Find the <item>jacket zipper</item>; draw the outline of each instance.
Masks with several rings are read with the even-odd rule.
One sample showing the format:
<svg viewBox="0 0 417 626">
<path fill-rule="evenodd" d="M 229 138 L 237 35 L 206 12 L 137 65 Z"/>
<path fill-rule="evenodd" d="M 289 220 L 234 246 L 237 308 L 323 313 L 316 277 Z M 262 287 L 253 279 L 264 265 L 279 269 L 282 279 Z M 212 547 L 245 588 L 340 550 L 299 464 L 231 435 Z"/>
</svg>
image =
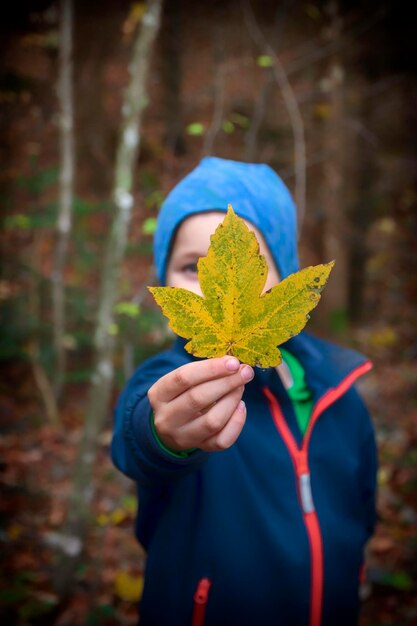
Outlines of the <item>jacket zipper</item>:
<svg viewBox="0 0 417 626">
<path fill-rule="evenodd" d="M 315 509 L 311 487 L 310 469 L 308 463 L 308 449 L 313 428 L 319 416 L 348 390 L 358 377 L 364 374 L 372 368 L 372 364 L 368 361 L 352 371 L 337 387 L 329 390 L 319 399 L 313 409 L 307 430 L 300 449 L 298 446 L 286 422 L 276 398 L 268 388 L 263 388 L 263 392 L 268 401 L 275 424 L 287 448 L 293 463 L 297 481 L 297 491 L 309 541 L 311 561 L 310 619 L 309 626 L 320 626 L 322 616 L 324 568 L 323 563 L 323 544 L 319 521 Z"/>
<path fill-rule="evenodd" d="M 211 585 L 211 581 L 207 578 L 203 578 L 198 582 L 194 597 L 194 605 L 193 609 L 192 622 L 191 626 L 203 626 L 204 622 L 209 592 Z"/>
</svg>

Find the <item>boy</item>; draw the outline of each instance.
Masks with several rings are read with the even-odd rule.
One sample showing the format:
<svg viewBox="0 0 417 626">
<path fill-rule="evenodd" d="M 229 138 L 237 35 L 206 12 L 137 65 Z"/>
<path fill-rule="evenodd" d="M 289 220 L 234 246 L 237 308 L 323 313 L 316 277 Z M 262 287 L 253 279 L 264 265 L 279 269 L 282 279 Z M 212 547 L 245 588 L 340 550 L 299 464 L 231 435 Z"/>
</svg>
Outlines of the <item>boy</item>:
<svg viewBox="0 0 417 626">
<path fill-rule="evenodd" d="M 372 366 L 361 355 L 335 346 L 303 332 L 283 345 L 283 365 L 265 370 L 253 369 L 232 357 L 196 359 L 184 350 L 185 341 L 178 338 L 172 349 L 148 360 L 137 370 L 118 403 L 112 449 L 116 467 L 136 481 L 139 489 L 139 511 L 135 533 L 148 553 L 144 592 L 140 609 L 140 626 L 351 626 L 357 623 L 359 582 L 364 546 L 373 531 L 376 463 L 374 435 L 369 416 L 352 384 Z M 255 232 L 269 269 L 266 290 L 298 268 L 295 206 L 284 183 L 268 166 L 206 158 L 168 194 L 160 212 L 153 253 L 160 283 L 201 293 L 196 274 L 197 259 L 207 254 L 209 236 L 223 219 L 229 202 Z"/>
</svg>

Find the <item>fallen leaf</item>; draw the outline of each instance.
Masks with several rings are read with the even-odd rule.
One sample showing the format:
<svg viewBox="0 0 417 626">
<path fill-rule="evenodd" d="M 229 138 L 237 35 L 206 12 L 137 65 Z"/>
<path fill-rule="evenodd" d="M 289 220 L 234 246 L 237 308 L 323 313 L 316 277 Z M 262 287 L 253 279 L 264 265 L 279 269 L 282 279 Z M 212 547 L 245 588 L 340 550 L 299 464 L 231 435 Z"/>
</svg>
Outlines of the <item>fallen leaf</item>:
<svg viewBox="0 0 417 626">
<path fill-rule="evenodd" d="M 379 554 L 389 552 L 395 548 L 395 542 L 388 537 L 382 536 L 376 536 L 372 538 L 370 545 L 372 552 Z"/>
<path fill-rule="evenodd" d="M 126 512 L 122 509 L 120 508 L 116 508 L 110 515 L 110 521 L 113 525 L 117 525 L 124 521 L 125 520 L 127 516 Z"/>
<path fill-rule="evenodd" d="M 6 529 L 6 533 L 9 538 L 9 539 L 14 540 L 18 539 L 23 531 L 23 527 L 20 525 L 16 523 L 17 524 L 12 524 Z"/>
<path fill-rule="evenodd" d="M 204 298 L 183 288 L 165 287 L 152 287 L 148 288 L 169 320 L 170 326 L 175 333 L 190 340 L 184 348 L 196 357 L 217 357 L 229 354 L 250 365 L 257 365 L 264 368 L 278 365 L 281 361 L 281 355 L 277 347 L 301 331 L 307 322 L 309 313 L 317 304 L 320 299 L 320 294 L 326 284 L 334 262 L 306 268 L 289 276 L 269 291 L 262 294 L 268 271 L 265 259 L 259 252 L 259 245 L 255 235 L 235 213 L 230 204 L 226 217 L 213 234 L 207 256 L 198 260 L 198 277 Z"/>
<path fill-rule="evenodd" d="M 114 583 L 116 595 L 123 600 L 129 602 L 137 602 L 140 598 L 142 594 L 144 583 L 143 576 L 134 576 L 119 569 L 116 574 Z"/>
</svg>

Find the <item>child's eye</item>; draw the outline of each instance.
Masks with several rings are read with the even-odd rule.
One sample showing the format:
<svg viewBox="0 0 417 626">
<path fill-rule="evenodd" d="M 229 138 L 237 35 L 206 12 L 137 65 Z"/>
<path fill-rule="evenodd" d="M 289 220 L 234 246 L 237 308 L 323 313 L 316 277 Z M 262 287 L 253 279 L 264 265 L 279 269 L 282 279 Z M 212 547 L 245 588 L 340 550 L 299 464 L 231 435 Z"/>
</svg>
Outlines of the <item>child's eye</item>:
<svg viewBox="0 0 417 626">
<path fill-rule="evenodd" d="M 197 273 L 197 263 L 191 263 L 184 265 L 182 268 L 182 272 Z"/>
</svg>

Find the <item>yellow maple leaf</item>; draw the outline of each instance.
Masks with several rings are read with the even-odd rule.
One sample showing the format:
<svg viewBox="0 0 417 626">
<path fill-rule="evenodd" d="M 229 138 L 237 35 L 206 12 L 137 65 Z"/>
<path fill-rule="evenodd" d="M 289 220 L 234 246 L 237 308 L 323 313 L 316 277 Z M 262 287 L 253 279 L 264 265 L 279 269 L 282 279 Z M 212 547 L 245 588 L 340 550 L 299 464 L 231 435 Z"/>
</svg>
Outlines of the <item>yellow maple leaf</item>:
<svg viewBox="0 0 417 626">
<path fill-rule="evenodd" d="M 265 259 L 259 252 L 259 245 L 254 232 L 249 230 L 244 221 L 235 214 L 230 204 L 227 215 L 211 237 L 207 256 L 198 260 L 198 278 L 204 298 L 183 288 L 167 287 L 148 287 L 169 322 L 170 326 L 175 333 L 190 340 L 185 346 L 185 350 L 198 357 L 217 357 L 229 354 L 250 365 L 257 365 L 264 368 L 278 365 L 281 361 L 281 354 L 277 347 L 301 331 L 307 322 L 309 313 L 317 304 L 320 299 L 320 293 L 326 284 L 334 262 L 308 267 L 289 276 L 267 292 L 262 294 L 268 271 Z"/>
</svg>

